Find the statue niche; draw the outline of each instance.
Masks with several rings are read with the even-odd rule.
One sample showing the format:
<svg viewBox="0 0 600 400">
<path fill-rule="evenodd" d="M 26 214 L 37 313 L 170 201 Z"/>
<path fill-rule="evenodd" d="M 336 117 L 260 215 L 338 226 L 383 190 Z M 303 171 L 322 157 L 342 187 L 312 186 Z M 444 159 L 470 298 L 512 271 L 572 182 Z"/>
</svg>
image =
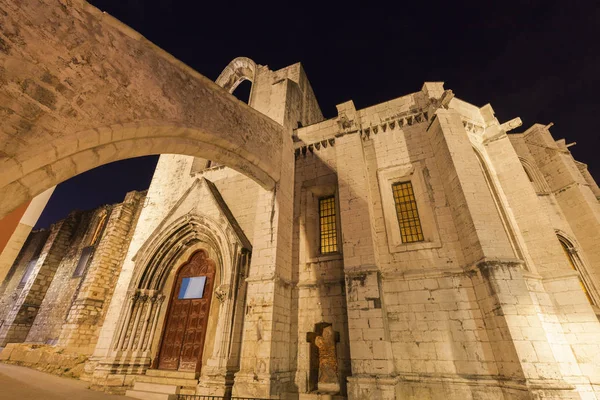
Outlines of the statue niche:
<svg viewBox="0 0 600 400">
<path fill-rule="evenodd" d="M 332 325 L 328 323 L 319 323 L 315 325 L 315 331 L 307 333 L 307 340 L 310 344 L 309 392 L 317 391 L 319 393 L 336 394 L 340 392 L 340 387 L 338 375 L 338 365 L 336 343 L 339 342 L 339 333 L 334 331 Z"/>
</svg>

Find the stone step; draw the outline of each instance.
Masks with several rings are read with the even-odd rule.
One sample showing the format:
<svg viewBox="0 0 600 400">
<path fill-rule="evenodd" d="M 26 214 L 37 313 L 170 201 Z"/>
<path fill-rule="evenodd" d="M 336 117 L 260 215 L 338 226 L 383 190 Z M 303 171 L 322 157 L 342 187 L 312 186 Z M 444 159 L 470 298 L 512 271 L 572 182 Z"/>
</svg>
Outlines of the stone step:
<svg viewBox="0 0 600 400">
<path fill-rule="evenodd" d="M 346 397 L 337 394 L 317 393 L 300 393 L 298 397 L 298 400 L 346 400 Z"/>
<path fill-rule="evenodd" d="M 147 376 L 168 377 L 176 378 L 189 379 L 196 379 L 196 372 L 179 371 L 173 370 L 167 370 L 149 369 L 145 372 Z"/>
<path fill-rule="evenodd" d="M 188 387 L 195 387 L 198 383 L 198 379 L 185 379 L 169 377 L 151 376 L 145 375 L 141 375 L 136 377 L 135 381 L 138 382 L 150 383 L 157 384 L 172 385 Z"/>
<path fill-rule="evenodd" d="M 127 390 L 125 395 L 127 397 L 145 400 L 176 400 L 177 396 L 176 394 L 154 393 L 142 391 L 132 390 Z"/>
<path fill-rule="evenodd" d="M 184 395 L 195 395 L 196 393 L 196 387 L 181 387 L 179 391 L 179 394 Z"/>
<path fill-rule="evenodd" d="M 175 385 L 168 385 L 153 383 L 136 381 L 134 384 L 133 390 L 137 391 L 141 391 L 157 393 L 172 394 L 178 394 L 179 390 L 179 386 Z"/>
</svg>

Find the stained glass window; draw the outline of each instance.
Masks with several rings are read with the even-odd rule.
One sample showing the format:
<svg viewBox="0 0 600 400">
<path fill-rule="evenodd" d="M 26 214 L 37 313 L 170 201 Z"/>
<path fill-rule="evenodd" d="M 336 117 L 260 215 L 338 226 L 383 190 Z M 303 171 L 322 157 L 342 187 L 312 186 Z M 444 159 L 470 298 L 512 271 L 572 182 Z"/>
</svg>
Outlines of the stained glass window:
<svg viewBox="0 0 600 400">
<path fill-rule="evenodd" d="M 408 182 L 399 182 L 392 185 L 393 194 L 399 226 L 400 226 L 401 239 L 403 243 L 409 243 L 423 241 L 424 237 L 418 211 L 412 184 L 409 180 Z"/>
<path fill-rule="evenodd" d="M 333 253 L 338 251 L 336 216 L 335 197 L 333 196 L 323 198 L 319 199 L 319 214 L 320 236 L 320 253 L 323 254 Z"/>
<path fill-rule="evenodd" d="M 178 297 L 178 299 L 201 299 L 203 296 L 204 289 L 206 281 L 206 276 L 200 276 L 198 277 L 187 277 L 182 279 L 182 281 Z"/>
</svg>

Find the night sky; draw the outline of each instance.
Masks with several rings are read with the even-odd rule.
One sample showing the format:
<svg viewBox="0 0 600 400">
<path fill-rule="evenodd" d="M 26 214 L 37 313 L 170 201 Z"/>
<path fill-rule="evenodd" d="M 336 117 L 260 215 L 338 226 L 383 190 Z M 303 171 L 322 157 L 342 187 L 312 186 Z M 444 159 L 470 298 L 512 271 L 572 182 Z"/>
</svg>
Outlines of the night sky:
<svg viewBox="0 0 600 400">
<path fill-rule="evenodd" d="M 600 165 L 595 156 L 600 148 L 600 139 L 597 133 L 600 86 L 600 4 L 596 1 L 551 1 L 487 2 L 395 1 L 379 7 L 372 1 L 334 3 L 323 1 L 319 3 L 281 1 L 272 5 L 262 2 L 201 1 L 146 0 L 91 0 L 92 4 L 114 16 L 210 79 L 214 79 L 234 57 L 245 56 L 274 70 L 301 61 L 325 115 L 328 119 L 336 115 L 335 105 L 351 99 L 359 109 L 420 90 L 424 81 L 441 81 L 460 98 L 478 106 L 492 104 L 500 123 L 519 116 L 523 121 L 522 131 L 534 123 L 555 124 L 551 131 L 556 138 L 579 143 L 570 149 L 577 159 L 588 164 L 592 175 L 600 180 Z M 38 224 L 43 227 L 65 216 L 70 210 L 94 208 L 102 204 L 120 202 L 127 191 L 148 187 L 158 157 L 152 156 L 109 164 L 78 176 L 58 186 Z"/>
</svg>

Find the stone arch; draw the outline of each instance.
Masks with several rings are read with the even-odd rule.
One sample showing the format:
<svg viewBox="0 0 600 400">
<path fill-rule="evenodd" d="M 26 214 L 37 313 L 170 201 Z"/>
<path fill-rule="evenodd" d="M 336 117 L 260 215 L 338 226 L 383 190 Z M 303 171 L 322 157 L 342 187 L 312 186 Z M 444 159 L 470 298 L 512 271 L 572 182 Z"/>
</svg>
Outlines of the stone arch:
<svg viewBox="0 0 600 400">
<path fill-rule="evenodd" d="M 550 189 L 542 174 L 535 165 L 535 164 L 523 157 L 518 157 L 526 174 L 533 186 L 537 194 L 550 194 Z"/>
<path fill-rule="evenodd" d="M 234 232 L 229 232 L 219 223 L 206 215 L 186 214 L 163 228 L 159 227 L 159 232 L 151 235 L 147 242 L 142 246 L 133 259 L 137 267 L 131 282 L 130 290 L 139 289 L 162 290 L 166 281 L 166 276 L 173 267 L 175 262 L 188 250 L 194 247 L 202 247 L 217 263 L 222 281 L 227 281 L 231 279 L 231 267 L 235 261 L 238 251 L 251 252 L 250 244 L 242 244 L 235 236 Z"/>
<path fill-rule="evenodd" d="M 254 80 L 257 66 L 254 61 L 246 57 L 237 57 L 228 64 L 221 73 L 215 82 L 230 93 L 233 93 L 238 86 L 245 80 L 248 80 L 254 84 Z"/>
<path fill-rule="evenodd" d="M 143 155 L 173 153 L 206 158 L 231 167 L 252 178 L 267 189 L 271 190 L 279 179 L 282 155 L 283 127 L 240 101 L 216 84 L 179 61 L 109 15 L 84 2 L 76 2 L 68 8 L 49 0 L 23 0 L 17 7 L 7 0 L 0 0 L 0 4 L 12 12 L 0 14 L 0 36 L 10 38 L 0 49 L 0 94 L 1 108 L 0 145 L 0 218 L 43 191 L 77 174 L 109 162 Z M 254 62 L 248 61 L 231 73 L 247 80 Z M 36 16 L 36 29 L 18 29 L 32 15 Z"/>
<path fill-rule="evenodd" d="M 179 266 L 193 254 L 203 250 L 216 265 L 217 277 L 214 288 L 216 300 L 211 306 L 211 326 L 215 331 L 213 344 L 207 349 L 209 362 L 202 369 L 202 374 L 222 373 L 225 377 L 228 368 L 234 368 L 239 359 L 239 344 L 232 343 L 233 331 L 240 328 L 242 323 L 235 323 L 236 319 L 243 319 L 242 309 L 245 298 L 245 283 L 242 279 L 247 275 L 250 262 L 251 245 L 244 238 L 240 239 L 229 227 L 225 227 L 209 216 L 188 213 L 163 226 L 159 226 L 133 258 L 136 267 L 128 288 L 128 299 L 121 309 L 121 316 L 113 340 L 112 348 L 115 355 L 124 355 L 128 357 L 145 356 L 140 364 L 140 372 L 149 367 L 152 353 L 158 350 L 171 288 Z"/>
<path fill-rule="evenodd" d="M 556 236 L 569 262 L 572 269 L 578 272 L 582 289 L 591 305 L 595 305 L 600 304 L 599 301 L 600 297 L 591 277 L 588 273 L 586 263 L 580 252 L 580 247 L 575 239 L 562 230 L 555 229 Z"/>
</svg>

